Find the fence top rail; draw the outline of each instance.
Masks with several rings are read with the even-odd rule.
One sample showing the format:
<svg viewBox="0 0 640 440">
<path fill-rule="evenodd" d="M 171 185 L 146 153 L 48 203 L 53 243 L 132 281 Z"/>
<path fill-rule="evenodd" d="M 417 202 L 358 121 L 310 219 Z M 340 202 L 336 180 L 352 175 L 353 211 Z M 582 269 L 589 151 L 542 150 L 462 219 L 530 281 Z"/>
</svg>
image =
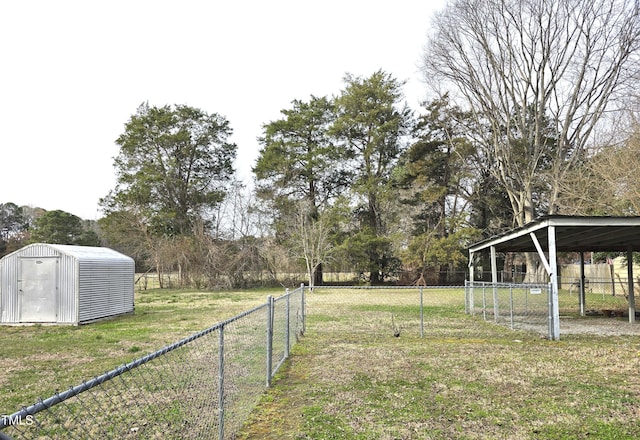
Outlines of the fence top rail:
<svg viewBox="0 0 640 440">
<path fill-rule="evenodd" d="M 508 283 L 500 282 L 492 283 L 494 282 L 476 281 L 472 281 L 467 284 L 467 287 L 486 287 L 509 288 L 548 288 L 550 285 L 550 283 Z"/>
<path fill-rule="evenodd" d="M 600 283 L 612 283 L 612 281 L 620 281 L 627 282 L 629 277 L 624 276 L 624 277 L 616 275 L 614 279 L 610 277 L 594 277 L 585 275 L 584 279 L 586 281 Z M 565 282 L 574 281 L 578 281 L 580 277 L 578 276 L 574 276 L 568 275 L 570 276 L 558 276 L 558 280 Z"/>
<path fill-rule="evenodd" d="M 352 289 L 356 290 L 359 289 L 366 290 L 370 289 L 393 290 L 408 290 L 431 289 L 464 289 L 465 285 L 423 285 L 425 286 L 417 285 L 377 285 L 373 286 L 367 285 L 322 285 L 321 286 L 305 287 L 312 290 L 319 289 Z"/>
</svg>

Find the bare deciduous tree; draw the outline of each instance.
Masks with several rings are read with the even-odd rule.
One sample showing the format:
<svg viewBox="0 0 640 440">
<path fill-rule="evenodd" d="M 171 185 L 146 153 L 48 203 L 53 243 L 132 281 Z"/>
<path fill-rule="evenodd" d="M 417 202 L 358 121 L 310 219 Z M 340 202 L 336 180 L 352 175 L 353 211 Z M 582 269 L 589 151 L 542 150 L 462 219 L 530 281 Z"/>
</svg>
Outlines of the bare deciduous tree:
<svg viewBox="0 0 640 440">
<path fill-rule="evenodd" d="M 640 128 L 636 125 L 636 131 L 623 144 L 602 149 L 599 153 L 589 160 L 582 174 L 592 177 L 591 181 L 580 186 L 575 185 L 573 194 L 588 194 L 592 195 L 590 206 L 596 209 L 596 213 L 611 215 L 640 215 Z M 586 185 L 594 187 L 590 192 L 585 190 Z"/>
<path fill-rule="evenodd" d="M 434 18 L 433 29 L 424 51 L 423 66 L 426 80 L 451 90 L 474 115 L 476 138 L 481 139 L 479 155 L 490 164 L 490 169 L 507 193 L 512 207 L 514 225 L 521 226 L 543 213 L 555 214 L 562 183 L 575 164 L 583 160 L 595 129 L 607 113 L 615 110 L 618 99 L 630 93 L 637 72 L 640 37 L 639 0 L 453 0 Z M 528 267 L 535 267 L 533 256 L 527 257 Z"/>
<path fill-rule="evenodd" d="M 227 195 L 223 201 L 221 201 L 214 212 L 212 226 L 212 235 L 216 238 L 222 238 L 232 240 L 240 239 L 252 236 L 255 237 L 260 237 L 265 235 L 267 226 L 264 221 L 265 214 L 259 211 L 259 203 L 253 190 L 238 180 L 232 180 L 229 185 L 227 191 Z"/>
<path fill-rule="evenodd" d="M 422 65 L 427 79 L 452 88 L 474 114 L 478 130 L 484 140 L 483 150 L 484 158 L 492 163 L 493 171 L 508 193 L 517 226 L 530 222 L 541 209 L 553 214 L 561 182 L 574 163 L 583 157 L 594 129 L 605 113 L 612 109 L 617 96 L 627 94 L 637 67 L 640 37 L 639 2 L 619 0 L 454 0 L 434 18 L 434 31 L 428 40 Z"/>
<path fill-rule="evenodd" d="M 330 259 L 334 249 L 329 236 L 330 228 L 327 213 L 319 213 L 314 220 L 308 213 L 309 209 L 304 207 L 304 202 L 298 203 L 302 208 L 297 210 L 293 217 L 292 232 L 292 245 L 291 249 L 295 257 L 302 258 L 305 263 L 310 288 L 314 288 L 315 275 L 319 267 Z"/>
</svg>

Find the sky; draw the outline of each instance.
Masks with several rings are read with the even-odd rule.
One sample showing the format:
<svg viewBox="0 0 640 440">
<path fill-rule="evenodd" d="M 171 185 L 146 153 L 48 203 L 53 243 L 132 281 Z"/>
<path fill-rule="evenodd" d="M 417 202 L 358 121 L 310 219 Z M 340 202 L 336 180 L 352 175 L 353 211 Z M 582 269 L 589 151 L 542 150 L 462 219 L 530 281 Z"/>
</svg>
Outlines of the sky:
<svg viewBox="0 0 640 440">
<path fill-rule="evenodd" d="M 263 125 L 281 118 L 281 110 L 290 108 L 293 99 L 306 101 L 312 96 L 334 96 L 342 92 L 345 74 L 367 77 L 381 69 L 406 83 L 404 90 L 407 103 L 417 111 L 427 91 L 418 68 L 433 12 L 444 6 L 445 0 L 332 0 L 318 1 L 124 0 L 97 1 L 75 0 L 20 0 L 0 3 L 0 203 L 13 203 L 52 210 L 60 209 L 91 221 L 102 217 L 98 201 L 116 186 L 113 158 L 119 153 L 115 139 L 124 132 L 124 126 L 143 101 L 153 106 L 184 104 L 226 117 L 233 131 L 230 141 L 238 144 L 237 170 L 239 179 L 251 185 L 252 169 L 260 150 L 257 138 L 263 134 Z"/>
</svg>

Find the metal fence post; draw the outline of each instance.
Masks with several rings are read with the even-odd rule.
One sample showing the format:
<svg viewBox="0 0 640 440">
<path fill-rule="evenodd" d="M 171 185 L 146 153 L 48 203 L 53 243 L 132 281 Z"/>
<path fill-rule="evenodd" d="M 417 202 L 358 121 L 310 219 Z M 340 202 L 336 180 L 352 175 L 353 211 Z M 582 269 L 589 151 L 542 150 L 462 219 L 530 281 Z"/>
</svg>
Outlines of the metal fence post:
<svg viewBox="0 0 640 440">
<path fill-rule="evenodd" d="M 513 327 L 514 321 L 513 317 L 514 319 L 513 291 L 513 286 L 511 286 L 509 287 L 510 299 L 510 326 L 513 331 L 514 325 Z"/>
<path fill-rule="evenodd" d="M 548 339 L 553 341 L 554 337 L 554 331 L 553 333 L 554 323 L 553 302 L 552 285 L 553 284 L 549 283 L 547 288 L 548 304 Z"/>
<path fill-rule="evenodd" d="M 274 309 L 274 298 L 270 294 L 267 298 L 267 327 L 266 331 L 267 337 L 267 354 L 266 365 L 267 369 L 266 386 L 269 387 L 271 386 L 272 358 L 273 342 L 273 331 Z"/>
<path fill-rule="evenodd" d="M 475 295 L 474 286 L 474 282 L 472 279 L 469 283 L 470 288 L 469 289 L 469 300 L 470 314 L 475 317 L 475 300 L 474 293 Z"/>
<path fill-rule="evenodd" d="M 218 367 L 219 375 L 219 381 L 218 385 L 219 389 L 219 393 L 218 397 L 219 401 L 219 420 L 218 439 L 224 439 L 224 400 L 225 396 L 224 389 L 224 325 L 221 325 L 219 329 L 219 363 Z"/>
<path fill-rule="evenodd" d="M 304 283 L 301 283 L 300 287 L 301 291 L 301 317 L 302 321 L 301 326 L 301 334 L 303 335 L 306 329 L 305 326 L 306 326 L 306 322 L 305 297 L 305 288 Z"/>
<path fill-rule="evenodd" d="M 500 304 L 499 305 L 498 290 L 498 286 L 497 288 L 495 281 L 493 284 L 493 295 L 494 315 L 494 320 L 497 324 L 499 321 L 500 312 L 499 308 Z"/>
<path fill-rule="evenodd" d="M 285 317 L 285 340 L 284 357 L 286 360 L 289 356 L 290 346 L 290 292 L 288 288 L 286 290 Z"/>
<path fill-rule="evenodd" d="M 470 280 L 465 280 L 465 312 L 472 316 L 475 316 L 474 281 Z"/>
<path fill-rule="evenodd" d="M 483 318 L 486 322 L 487 318 L 486 313 L 486 288 L 484 285 L 482 290 L 483 300 L 482 302 L 483 306 Z"/>
<path fill-rule="evenodd" d="M 420 334 L 421 338 L 425 337 L 424 336 L 424 315 L 423 294 L 423 288 L 424 287 L 420 286 L 420 325 L 421 323 Z"/>
<path fill-rule="evenodd" d="M 469 304 L 470 298 L 469 285 L 469 281 L 465 279 L 465 314 L 470 314 L 470 309 Z"/>
</svg>

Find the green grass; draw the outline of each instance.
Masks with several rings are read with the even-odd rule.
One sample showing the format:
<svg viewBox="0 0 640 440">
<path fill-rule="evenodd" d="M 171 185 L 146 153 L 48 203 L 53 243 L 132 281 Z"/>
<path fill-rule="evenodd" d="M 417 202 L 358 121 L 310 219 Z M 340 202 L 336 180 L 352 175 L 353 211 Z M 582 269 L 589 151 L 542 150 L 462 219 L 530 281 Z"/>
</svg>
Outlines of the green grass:
<svg viewBox="0 0 640 440">
<path fill-rule="evenodd" d="M 3 366 L 3 373 L 0 377 L 0 414 L 10 414 L 24 406 L 32 405 L 39 398 L 45 399 L 58 391 L 62 391 L 179 340 L 259 304 L 265 303 L 268 295 L 281 295 L 283 290 L 265 289 L 261 290 L 218 292 L 155 289 L 135 293 L 135 313 L 80 326 L 55 326 L 45 325 L 23 326 L 0 326 L 0 355 Z"/>
<path fill-rule="evenodd" d="M 640 338 L 636 336 L 563 336 L 561 341 L 548 341 L 535 334 L 511 330 L 464 315 L 454 299 L 460 296 L 452 292 L 432 292 L 425 311 L 426 331 L 424 339 L 419 337 L 410 307 L 380 292 L 368 294 L 329 291 L 310 298 L 306 337 L 295 348 L 291 359 L 238 437 L 242 439 L 429 439 L 634 439 L 640 431 Z M 407 326 L 399 339 L 391 335 L 387 315 L 393 311 Z"/>
<path fill-rule="evenodd" d="M 635 439 L 640 431 L 640 337 L 632 336 L 563 335 L 560 341 L 546 341 L 537 334 L 515 331 L 464 314 L 463 291 L 436 289 L 424 291 L 424 335 L 421 339 L 417 290 L 341 290 L 319 289 L 308 295 L 307 332 L 277 376 L 237 438 L 242 439 L 581 439 Z M 282 295 L 282 290 L 219 292 L 149 290 L 136 294 L 136 312 L 132 314 L 79 327 L 57 326 L 0 327 L 1 354 L 4 374 L 0 377 L 1 413 L 8 413 L 95 376 L 264 302 L 267 295 Z M 231 324 L 225 341 L 233 348 L 234 338 L 249 351 L 230 350 L 230 360 L 245 372 L 265 365 L 259 346 L 240 337 L 255 326 L 250 321 Z M 229 390 L 248 389 L 261 394 L 264 386 L 262 376 L 257 383 L 243 383 L 254 375 L 244 374 L 228 380 Z M 173 422 L 184 417 L 172 405 L 165 406 L 166 419 Z M 243 417 L 245 405 L 229 408 L 231 416 Z M 400 337 L 393 337 L 393 323 L 402 329 Z M 192 369 L 203 367 L 197 361 L 190 364 Z M 185 388 L 185 399 L 193 397 Z M 214 385 L 200 384 L 207 389 Z"/>
</svg>

